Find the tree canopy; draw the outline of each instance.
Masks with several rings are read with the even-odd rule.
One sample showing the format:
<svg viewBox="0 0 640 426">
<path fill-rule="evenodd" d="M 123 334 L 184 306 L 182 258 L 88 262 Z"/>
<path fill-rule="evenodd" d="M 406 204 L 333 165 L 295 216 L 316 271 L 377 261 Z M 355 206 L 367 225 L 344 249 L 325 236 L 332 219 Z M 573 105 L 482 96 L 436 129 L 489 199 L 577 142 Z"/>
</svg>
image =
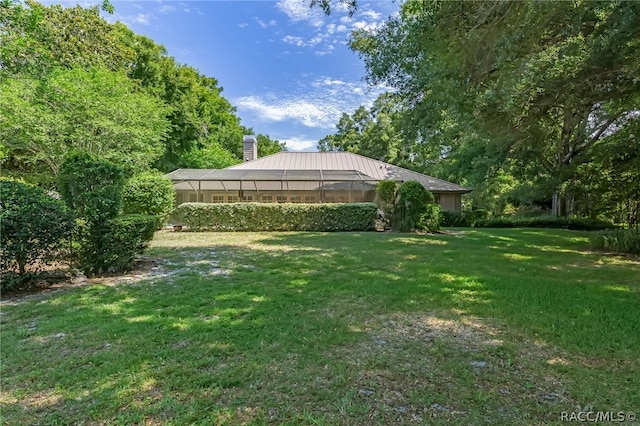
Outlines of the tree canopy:
<svg viewBox="0 0 640 426">
<path fill-rule="evenodd" d="M 640 108 L 640 3 L 623 1 L 551 2 L 542 9 L 536 1 L 486 1 L 454 2 L 427 0 L 410 0 L 402 4 L 400 13 L 373 30 L 359 30 L 353 34 L 349 45 L 364 59 L 369 83 L 384 83 L 394 88 L 394 100 L 402 118 L 394 121 L 402 136 L 398 144 L 410 159 L 412 168 L 429 170 L 443 178 L 452 178 L 482 190 L 473 195 L 475 203 L 484 207 L 508 202 L 550 202 L 554 214 L 596 214 L 631 203 L 632 192 L 611 188 L 608 195 L 593 192 L 606 186 L 593 181 L 596 174 L 605 182 L 610 175 L 625 181 L 640 181 L 636 140 Z M 349 136 L 353 134 L 350 122 L 343 116 L 336 135 L 329 136 L 321 145 L 335 145 L 342 149 L 354 149 Z M 360 110 L 349 119 L 355 122 L 364 112 Z M 617 206 L 604 206 L 602 198 Z"/>
<path fill-rule="evenodd" d="M 180 167 L 222 167 L 240 161 L 242 154 L 242 137 L 250 129 L 242 125 L 234 107 L 222 95 L 223 90 L 216 79 L 202 74 L 193 67 L 178 63 L 163 47 L 147 37 L 136 34 L 121 23 L 110 24 L 101 18 L 99 7 L 83 8 L 79 6 L 68 8 L 57 5 L 45 6 L 34 1 L 0 0 L 0 156 L 5 172 L 24 177 L 28 180 L 52 183 L 62 158 L 70 151 L 78 149 L 101 155 L 125 167 L 130 172 L 152 167 L 164 172 Z M 260 151 L 285 150 L 284 145 L 262 134 Z M 108 2 L 102 8 L 113 9 Z"/>
</svg>

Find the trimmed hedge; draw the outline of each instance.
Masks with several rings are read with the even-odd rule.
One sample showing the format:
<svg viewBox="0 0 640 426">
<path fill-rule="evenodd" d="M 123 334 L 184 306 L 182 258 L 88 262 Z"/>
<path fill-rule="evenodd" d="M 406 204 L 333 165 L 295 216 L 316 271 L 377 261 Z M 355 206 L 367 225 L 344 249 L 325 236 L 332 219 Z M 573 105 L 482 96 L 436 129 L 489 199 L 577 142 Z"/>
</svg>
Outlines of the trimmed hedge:
<svg viewBox="0 0 640 426">
<path fill-rule="evenodd" d="M 428 204 L 425 208 L 425 212 L 421 214 L 416 226 L 417 230 L 432 233 L 437 231 L 440 229 L 441 215 L 441 210 L 439 204 Z"/>
<path fill-rule="evenodd" d="M 620 229 L 599 232 L 595 233 L 590 236 L 590 244 L 592 249 L 597 250 L 609 251 L 619 253 L 626 253 L 640 255 L 640 229 L 628 229 L 624 230 Z"/>
<path fill-rule="evenodd" d="M 122 192 L 122 209 L 124 214 L 138 214 L 158 216 L 162 225 L 166 224 L 168 219 L 174 208 L 175 196 L 175 191 L 171 180 L 165 177 L 159 172 L 148 171 L 134 176 L 128 179 L 124 185 Z"/>
<path fill-rule="evenodd" d="M 62 257 L 62 252 L 66 242 L 70 239 L 74 224 L 72 212 L 68 210 L 63 201 L 56 199 L 49 195 L 42 189 L 32 185 L 0 177 L 0 269 L 4 275 L 0 283 L 0 287 L 4 289 L 18 283 L 8 279 L 6 273 L 14 270 L 26 280 L 27 268 L 36 264 L 45 264 L 50 260 Z"/>
<path fill-rule="evenodd" d="M 373 203 L 286 204 L 248 203 L 215 204 L 203 203 L 186 203 L 177 207 L 174 213 L 174 219 L 179 223 L 186 226 L 195 231 L 349 231 L 367 231 L 374 230 L 378 207 Z"/>
<path fill-rule="evenodd" d="M 549 216 L 525 217 L 511 217 L 485 218 L 472 212 L 470 213 L 458 213 L 444 212 L 442 226 L 449 227 L 507 228 L 532 227 L 594 231 L 599 230 L 612 229 L 616 227 L 613 223 L 600 220 L 581 218 L 572 218 Z"/>
<path fill-rule="evenodd" d="M 87 227 L 81 237 L 79 258 L 81 267 L 86 273 L 99 275 L 104 273 L 125 271 L 130 268 L 137 254 L 143 253 L 150 243 L 159 224 L 158 216 L 133 214 L 129 215 L 122 215 L 108 221 L 102 227 Z"/>
</svg>

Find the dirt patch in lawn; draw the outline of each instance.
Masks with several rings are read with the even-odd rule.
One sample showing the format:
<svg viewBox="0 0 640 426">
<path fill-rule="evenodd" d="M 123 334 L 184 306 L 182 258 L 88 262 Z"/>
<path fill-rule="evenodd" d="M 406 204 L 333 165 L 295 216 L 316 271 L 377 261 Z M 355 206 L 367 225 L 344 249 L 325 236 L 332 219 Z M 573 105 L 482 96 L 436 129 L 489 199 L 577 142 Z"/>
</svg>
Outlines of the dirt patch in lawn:
<svg viewBox="0 0 640 426">
<path fill-rule="evenodd" d="M 3 291 L 0 295 L 0 305 L 17 304 L 30 299 L 69 289 L 87 286 L 99 283 L 105 285 L 116 285 L 163 277 L 169 274 L 157 258 L 141 257 L 135 261 L 132 269 L 124 274 L 116 274 L 93 278 L 88 278 L 81 272 L 72 270 L 65 264 L 53 264 L 41 269 L 37 276 L 28 286 Z"/>
<path fill-rule="evenodd" d="M 547 367 L 554 363 L 564 365 L 570 362 L 567 356 L 557 350 L 508 333 L 507 328 L 495 324 L 487 319 L 468 317 L 447 312 L 442 314 L 404 313 L 371 318 L 364 326 L 368 338 L 358 345 L 350 346 L 345 354 L 335 353 L 337 357 L 349 356 L 353 361 L 353 370 L 358 372 L 353 387 L 354 399 L 369 407 L 368 416 L 383 424 L 421 424 L 435 421 L 450 422 L 473 422 L 490 420 L 477 411 L 480 406 L 501 422 L 515 421 L 527 412 L 534 418 L 545 419 L 558 405 L 567 406 L 575 405 L 560 374 Z"/>
</svg>

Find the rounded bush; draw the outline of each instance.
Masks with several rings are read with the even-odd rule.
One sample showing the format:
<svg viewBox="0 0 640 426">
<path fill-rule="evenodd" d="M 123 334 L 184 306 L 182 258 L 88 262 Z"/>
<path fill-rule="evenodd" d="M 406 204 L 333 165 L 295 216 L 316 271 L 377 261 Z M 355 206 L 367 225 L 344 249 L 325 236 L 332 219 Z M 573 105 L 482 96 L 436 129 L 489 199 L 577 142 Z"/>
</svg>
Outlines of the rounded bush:
<svg viewBox="0 0 640 426">
<path fill-rule="evenodd" d="M 121 207 L 121 195 L 124 182 L 124 171 L 120 166 L 85 152 L 75 152 L 66 157 L 62 165 L 58 176 L 60 193 L 67 206 L 73 209 L 77 216 L 85 219 L 91 224 L 101 224 L 117 216 Z"/>
<path fill-rule="evenodd" d="M 402 184 L 397 191 L 398 199 L 394 221 L 398 230 L 403 232 L 418 229 L 421 216 L 427 212 L 427 206 L 434 203 L 434 199 L 433 194 L 426 189 L 418 181 L 409 181 Z"/>
<path fill-rule="evenodd" d="M 122 194 L 122 206 L 124 214 L 137 214 L 157 216 L 161 224 L 165 224 L 173 211 L 175 202 L 175 191 L 171 180 L 165 177 L 158 172 L 147 172 L 133 176 L 127 180 L 124 186 Z"/>
<path fill-rule="evenodd" d="M 1 265 L 3 271 L 16 270 L 21 275 L 25 275 L 27 267 L 37 262 L 46 262 L 55 258 L 65 242 L 71 235 L 74 225 L 73 216 L 62 201 L 51 196 L 42 189 L 32 185 L 12 180 L 2 179 L 0 183 L 0 217 Z"/>
</svg>

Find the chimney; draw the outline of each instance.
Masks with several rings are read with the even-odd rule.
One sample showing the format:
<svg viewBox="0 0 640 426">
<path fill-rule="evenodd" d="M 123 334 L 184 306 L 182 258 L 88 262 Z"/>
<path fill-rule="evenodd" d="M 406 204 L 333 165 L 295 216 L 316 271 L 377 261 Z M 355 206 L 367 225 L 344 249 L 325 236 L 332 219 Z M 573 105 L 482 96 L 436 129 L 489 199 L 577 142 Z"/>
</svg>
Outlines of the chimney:
<svg viewBox="0 0 640 426">
<path fill-rule="evenodd" d="M 257 154 L 257 138 L 253 135 L 244 135 L 243 138 L 243 158 L 244 162 L 255 160 L 258 158 Z"/>
</svg>

